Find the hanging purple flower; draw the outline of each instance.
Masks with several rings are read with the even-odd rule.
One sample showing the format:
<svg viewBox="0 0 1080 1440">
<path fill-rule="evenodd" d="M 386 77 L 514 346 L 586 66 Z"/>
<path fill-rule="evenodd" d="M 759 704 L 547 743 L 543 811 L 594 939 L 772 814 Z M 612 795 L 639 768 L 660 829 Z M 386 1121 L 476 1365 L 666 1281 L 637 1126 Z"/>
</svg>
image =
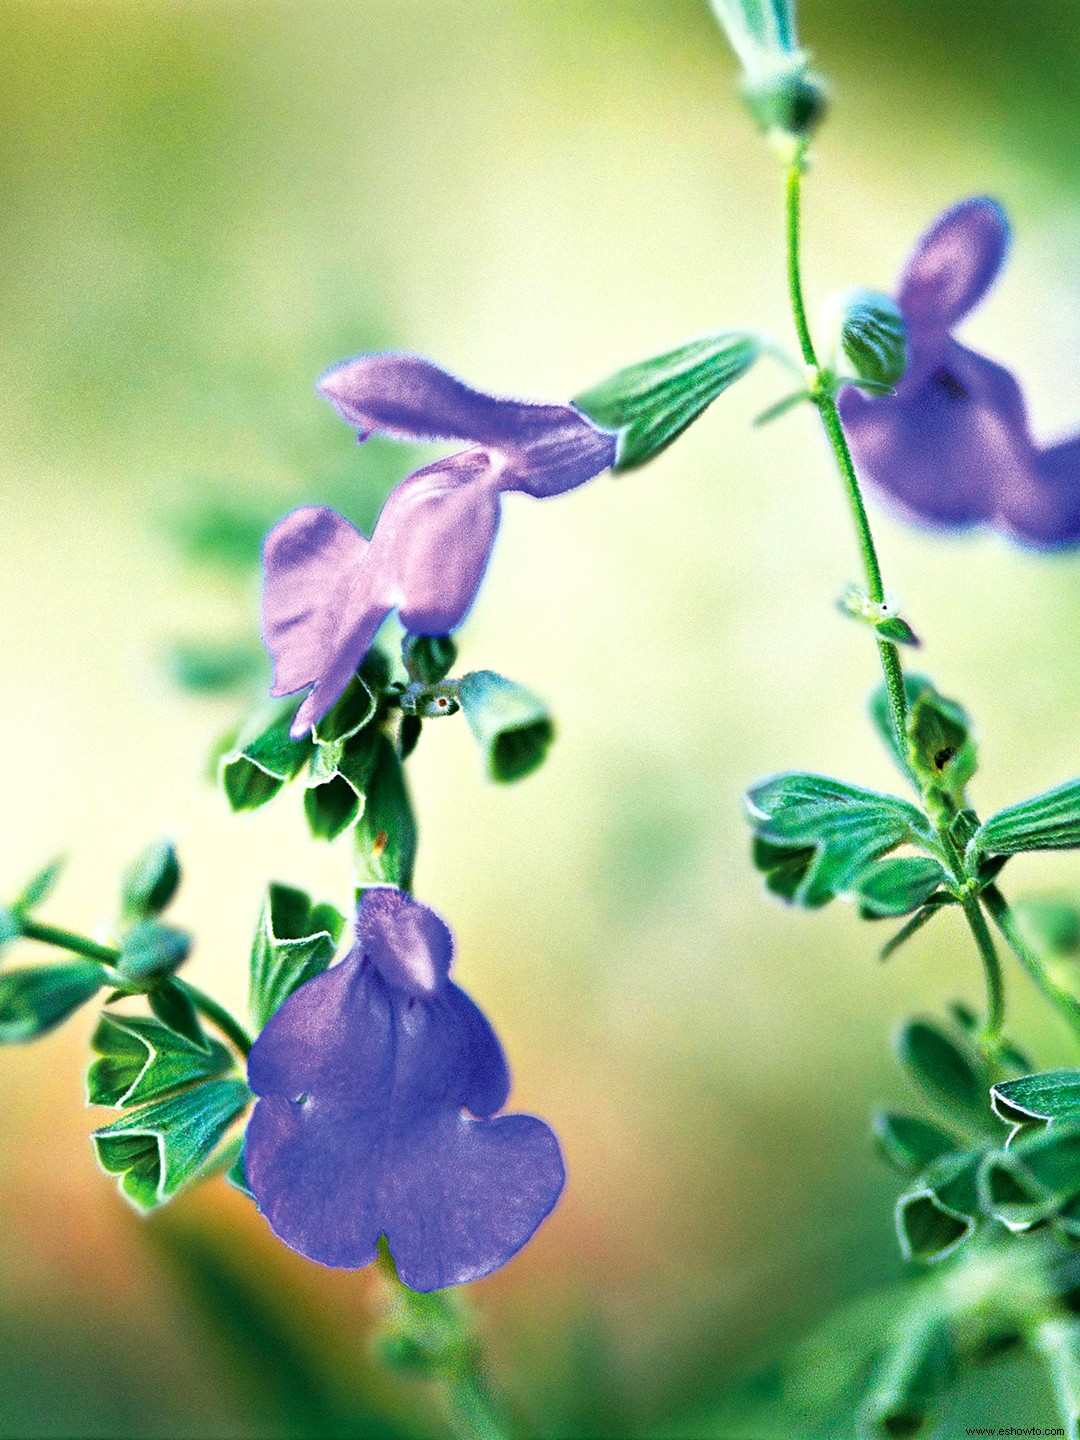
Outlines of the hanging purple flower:
<svg viewBox="0 0 1080 1440">
<path fill-rule="evenodd" d="M 1062 547 L 1080 542 L 1080 439 L 1040 450 L 1031 438 L 1022 392 L 1011 372 L 958 342 L 951 332 L 988 292 L 1005 258 L 1010 234 L 1006 217 L 998 203 L 984 197 L 965 200 L 945 211 L 920 238 L 901 276 L 896 298 L 907 329 L 908 367 L 893 396 L 871 397 L 851 387 L 840 392 L 840 410 L 858 466 L 906 517 L 940 528 L 964 528 L 982 523 L 1002 528 L 1023 542 L 1040 547 Z"/>
<path fill-rule="evenodd" d="M 517 490 L 541 499 L 573 489 L 613 464 L 617 436 L 596 426 L 571 405 L 546 405 L 494 397 L 472 389 L 425 359 L 409 354 L 384 353 L 362 356 L 328 371 L 318 386 L 344 418 L 358 428 L 361 440 L 376 431 L 401 440 L 461 440 L 469 446 L 412 474 L 395 489 L 384 506 L 369 542 L 342 516 L 321 507 L 293 511 L 271 531 L 264 548 L 263 634 L 275 662 L 274 696 L 314 687 L 298 712 L 291 733 L 301 735 L 327 713 L 346 686 L 387 614 L 395 608 L 406 631 L 420 635 L 448 634 L 462 623 L 479 589 L 497 533 L 501 493 Z"/>
<path fill-rule="evenodd" d="M 245 1136 L 244 1165 L 248 1184 L 275 1233 L 293 1249 L 329 1267 L 360 1268 L 375 1260 L 377 1239 L 384 1234 L 403 1282 L 425 1292 L 480 1278 L 506 1263 L 528 1240 L 557 1202 L 566 1177 L 556 1136 L 540 1119 L 522 1113 L 491 1118 L 505 1104 L 511 1083 L 501 1047 L 487 1020 L 468 996 L 448 979 L 454 943 L 446 925 L 433 911 L 393 886 L 366 889 L 356 915 L 356 945 L 344 960 L 304 984 L 273 1015 L 252 1047 L 248 1080 L 258 1099 Z"/>
</svg>

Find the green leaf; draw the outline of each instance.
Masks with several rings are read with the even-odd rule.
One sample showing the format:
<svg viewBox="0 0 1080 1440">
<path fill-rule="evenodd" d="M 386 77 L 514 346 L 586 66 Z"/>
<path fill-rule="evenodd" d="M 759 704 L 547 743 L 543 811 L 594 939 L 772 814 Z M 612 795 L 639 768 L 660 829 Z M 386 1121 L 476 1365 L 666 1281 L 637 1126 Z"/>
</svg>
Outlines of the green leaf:
<svg viewBox="0 0 1080 1440">
<path fill-rule="evenodd" d="M 1057 957 L 1072 958 L 1080 956 L 1080 908 L 1074 902 L 1058 896 L 1028 896 L 1012 902 L 1013 912 L 1028 940 L 1037 950 Z"/>
<path fill-rule="evenodd" d="M 898 798 L 817 775 L 791 772 L 768 778 L 752 787 L 746 797 L 748 816 L 758 842 L 753 853 L 756 866 L 766 871 L 770 889 L 807 907 L 817 907 L 855 888 L 870 865 L 884 854 L 904 843 L 926 844 L 930 837 L 926 820 L 914 806 Z"/>
<path fill-rule="evenodd" d="M 730 330 L 707 335 L 656 357 L 621 370 L 577 397 L 573 403 L 597 424 L 620 432 L 615 470 L 622 471 L 642 465 L 664 450 L 725 390 L 747 372 L 765 349 L 763 338 L 753 332 Z"/>
<path fill-rule="evenodd" d="M 916 1175 L 924 1171 L 931 1162 L 957 1149 L 956 1141 L 936 1126 L 913 1116 L 880 1111 L 873 1117 L 873 1131 L 878 1150 L 896 1169 L 905 1174 Z"/>
<path fill-rule="evenodd" d="M 163 1024 L 202 1049 L 209 1049 L 209 1043 L 203 1031 L 196 1009 L 189 995 L 174 980 L 168 979 L 157 984 L 147 992 L 147 1000 L 152 1011 Z"/>
<path fill-rule="evenodd" d="M 0 973 L 0 1043 L 15 1043 L 33 1040 L 60 1024 L 96 994 L 107 981 L 102 966 L 87 960 L 74 960 L 66 963 L 11 969 Z"/>
<path fill-rule="evenodd" d="M 363 808 L 379 745 L 380 731 L 368 726 L 344 740 L 317 745 L 309 784 L 304 793 L 304 811 L 311 833 L 317 838 L 333 840 L 356 822 Z"/>
<path fill-rule="evenodd" d="M 1023 851 L 1080 848 L 1080 778 L 1000 811 L 982 824 L 971 841 L 971 852 L 1007 856 Z"/>
<path fill-rule="evenodd" d="M 985 1159 L 979 1179 L 983 1207 L 1013 1231 L 1025 1230 L 1048 1219 L 1067 1202 L 1080 1195 L 1080 1123 L 1063 1120 L 1057 1124 L 1019 1137 L 1008 1149 L 994 1152 Z"/>
<path fill-rule="evenodd" d="M 876 623 L 874 628 L 878 636 L 895 644 L 903 644 L 917 649 L 921 643 L 918 637 L 909 623 L 900 616 L 891 616 Z"/>
<path fill-rule="evenodd" d="M 1062 1069 L 1031 1074 L 994 1085 L 991 1090 L 991 1106 L 1000 1118 L 1008 1124 L 1025 1124 L 1035 1121 L 1050 1122 L 1075 1118 L 1080 1120 L 1080 1071 Z"/>
<path fill-rule="evenodd" d="M 11 909 L 18 913 L 29 913 L 39 907 L 52 892 L 66 864 L 66 856 L 61 856 L 56 858 L 34 875 L 27 883 L 12 904 Z"/>
<path fill-rule="evenodd" d="M 554 736 L 554 725 L 544 703 L 523 687 L 491 671 L 469 673 L 458 683 L 458 696 L 470 729 L 484 756 L 489 776 L 496 781 L 505 783 L 521 779 L 539 767 Z"/>
<path fill-rule="evenodd" d="M 989 1083 L 982 1066 L 971 1053 L 932 1022 L 914 1019 L 903 1026 L 896 1039 L 897 1057 L 928 1097 L 944 1114 L 981 1131 L 992 1131 L 989 1103 Z"/>
<path fill-rule="evenodd" d="M 250 967 L 249 1010 L 255 1029 L 261 1029 L 286 998 L 301 985 L 326 969 L 332 959 L 344 925 L 344 919 L 331 905 L 314 906 L 309 895 L 301 890 L 275 883 L 270 885 L 259 919 L 252 947 Z"/>
<path fill-rule="evenodd" d="M 451 636 L 415 636 L 407 633 L 402 642 L 402 656 L 405 667 L 411 680 L 426 685 L 436 684 L 447 676 L 455 663 L 457 656 L 457 647 Z"/>
<path fill-rule="evenodd" d="M 116 967 L 121 975 L 137 984 L 170 975 L 185 961 L 191 950 L 192 938 L 186 931 L 151 920 L 143 920 L 133 926 L 123 938 Z"/>
<path fill-rule="evenodd" d="M 289 730 L 299 705 L 295 696 L 262 708 L 242 730 L 231 752 L 222 757 L 219 767 L 220 778 L 231 808 L 236 811 L 258 808 L 276 796 L 286 783 L 296 776 L 311 757 L 313 744 L 310 734 L 294 740 L 289 737 Z"/>
<path fill-rule="evenodd" d="M 148 846 L 124 873 L 122 880 L 122 913 L 124 922 L 146 920 L 160 914 L 172 900 L 180 884 L 181 870 L 174 846 L 169 841 L 159 841 Z"/>
<path fill-rule="evenodd" d="M 87 1076 L 87 1098 L 89 1104 L 122 1108 L 138 1104 L 167 1095 L 192 1083 L 220 1075 L 232 1068 L 232 1057 L 225 1047 L 215 1041 L 205 1049 L 192 1044 L 174 1031 L 152 1019 L 132 1016 L 103 1015 L 91 1041 L 92 1048 L 100 1058 L 91 1063 Z"/>
<path fill-rule="evenodd" d="M 943 908 L 943 904 L 939 903 L 941 892 L 931 897 L 930 901 L 914 914 L 886 943 L 879 952 L 879 960 L 885 962 Z"/>
<path fill-rule="evenodd" d="M 388 883 L 407 890 L 411 888 L 417 845 L 416 825 L 401 761 L 388 737 L 380 735 L 377 740 L 375 756 L 364 807 L 354 831 L 356 879 L 358 886 Z"/>
<path fill-rule="evenodd" d="M 108 1126 L 94 1132 L 93 1138 L 99 1163 L 106 1172 L 120 1177 L 120 1192 L 143 1212 L 167 1202 L 185 1183 L 195 1178 L 230 1126 L 252 1099 L 247 1085 L 239 1079 L 217 1079 L 198 1084 L 181 1093 L 130 1112 Z"/>
<path fill-rule="evenodd" d="M 857 892 L 860 916 L 867 919 L 892 918 L 911 913 L 925 905 L 947 879 L 946 871 L 937 860 L 927 857 L 891 857 L 873 863 L 859 880 Z"/>
</svg>

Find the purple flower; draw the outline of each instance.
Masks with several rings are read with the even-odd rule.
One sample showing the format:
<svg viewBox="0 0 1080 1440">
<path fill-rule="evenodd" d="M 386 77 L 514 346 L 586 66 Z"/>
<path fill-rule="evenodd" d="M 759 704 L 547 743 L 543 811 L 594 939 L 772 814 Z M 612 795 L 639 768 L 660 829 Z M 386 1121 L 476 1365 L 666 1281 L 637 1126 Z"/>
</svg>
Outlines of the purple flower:
<svg viewBox="0 0 1080 1440">
<path fill-rule="evenodd" d="M 328 1266 L 359 1269 L 375 1259 L 378 1237 L 385 1235 L 402 1281 L 415 1290 L 428 1291 L 480 1278 L 504 1264 L 525 1244 L 557 1202 L 566 1178 L 557 1138 L 542 1121 L 522 1113 L 491 1118 L 506 1102 L 510 1083 L 503 1051 L 488 1022 L 470 998 L 447 978 L 454 944 L 447 926 L 433 911 L 392 886 L 366 889 L 357 913 L 355 946 L 346 959 L 299 987 L 274 1014 L 252 1047 L 248 1080 L 258 1099 L 244 1139 L 246 1181 L 275 1233 L 297 1252 Z"/>
<path fill-rule="evenodd" d="M 1009 237 L 1008 222 L 999 204 L 987 198 L 972 198 L 947 209 L 919 239 L 899 281 L 897 300 L 907 328 L 909 366 L 894 396 L 872 398 L 851 387 L 840 392 L 840 410 L 858 466 L 906 517 L 940 528 L 964 528 L 979 524 L 992 525 L 1033 546 L 1060 547 L 1080 542 L 1080 439 L 1040 449 L 1031 438 L 1021 389 L 1011 372 L 958 342 L 951 332 L 988 292 L 1005 258 Z"/>
<path fill-rule="evenodd" d="M 573 489 L 612 465 L 618 437 L 598 428 L 571 405 L 546 405 L 494 397 L 472 389 L 425 359 L 407 354 L 364 355 L 328 371 L 318 386 L 345 419 L 358 428 L 361 440 L 375 431 L 404 440 L 465 440 L 469 446 L 410 475 L 388 497 L 369 543 L 345 518 L 326 508 L 304 508 L 291 513 L 270 532 L 264 550 L 263 636 L 275 662 L 274 696 L 314 687 L 297 714 L 291 733 L 298 737 L 324 716 L 341 694 L 390 610 L 397 609 L 404 628 L 415 635 L 441 635 L 458 628 L 470 609 L 484 575 L 497 532 L 501 493 L 517 490 L 541 499 Z"/>
</svg>

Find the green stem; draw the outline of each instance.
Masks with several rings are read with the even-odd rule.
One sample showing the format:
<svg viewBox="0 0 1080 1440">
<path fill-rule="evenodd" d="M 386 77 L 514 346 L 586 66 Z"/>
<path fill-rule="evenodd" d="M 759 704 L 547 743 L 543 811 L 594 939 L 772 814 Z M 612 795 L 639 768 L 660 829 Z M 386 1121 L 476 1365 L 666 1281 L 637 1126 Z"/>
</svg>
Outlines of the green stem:
<svg viewBox="0 0 1080 1440">
<path fill-rule="evenodd" d="M 980 1045 L 985 1054 L 993 1054 L 998 1048 L 1001 1038 L 1004 1020 L 1005 1000 L 1001 965 L 984 914 L 976 896 L 967 896 L 963 902 L 963 908 L 982 960 L 985 974 L 988 1000 L 988 1017 L 980 1037 Z"/>
<path fill-rule="evenodd" d="M 1046 972 L 1042 957 L 1029 945 L 1020 932 L 1015 916 L 1005 897 L 995 885 L 988 885 L 982 893 L 983 902 L 1010 949 L 1048 1000 L 1055 1006 L 1076 1032 L 1080 1035 L 1080 1002 Z"/>
<path fill-rule="evenodd" d="M 115 947 L 104 945 L 69 930 L 20 917 L 19 930 L 20 937 L 55 946 L 114 969 L 121 958 L 121 951 Z M 198 1012 L 215 1026 L 246 1059 L 252 1047 L 253 1041 L 246 1031 L 228 1011 L 210 996 L 186 981 L 174 975 L 173 984 L 186 993 Z M 122 974 L 116 977 L 120 984 L 124 984 Z"/>
</svg>

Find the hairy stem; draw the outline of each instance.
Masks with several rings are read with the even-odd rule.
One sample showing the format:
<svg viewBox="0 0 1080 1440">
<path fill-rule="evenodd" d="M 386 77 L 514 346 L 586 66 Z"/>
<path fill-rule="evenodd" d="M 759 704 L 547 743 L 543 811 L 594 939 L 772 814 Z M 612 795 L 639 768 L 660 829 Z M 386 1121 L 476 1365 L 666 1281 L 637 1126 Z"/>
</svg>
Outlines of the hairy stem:
<svg viewBox="0 0 1080 1440">
<path fill-rule="evenodd" d="M 1010 949 L 1045 996 L 1064 1017 L 1076 1033 L 1080 1036 L 1080 1001 L 1048 974 L 1042 957 L 1030 946 L 1021 933 L 1014 914 L 1005 897 L 996 885 L 988 885 L 981 895 L 987 909 Z"/>
<path fill-rule="evenodd" d="M 116 947 L 104 945 L 71 931 L 21 917 L 19 923 L 20 937 L 55 946 L 115 970 L 122 953 Z M 210 996 L 181 978 L 174 976 L 171 982 L 186 993 L 198 1012 L 221 1032 L 246 1059 L 254 1043 L 244 1027 L 221 1005 Z M 124 984 L 123 975 L 117 975 L 118 984 Z"/>
<path fill-rule="evenodd" d="M 988 1017 L 980 1036 L 980 1045 L 985 1054 L 995 1053 L 1001 1039 L 1004 1019 L 1005 1001 L 1001 965 L 984 914 L 977 898 L 969 895 L 963 902 L 964 913 L 972 932 L 982 961 L 985 974 L 988 1002 Z"/>
</svg>

